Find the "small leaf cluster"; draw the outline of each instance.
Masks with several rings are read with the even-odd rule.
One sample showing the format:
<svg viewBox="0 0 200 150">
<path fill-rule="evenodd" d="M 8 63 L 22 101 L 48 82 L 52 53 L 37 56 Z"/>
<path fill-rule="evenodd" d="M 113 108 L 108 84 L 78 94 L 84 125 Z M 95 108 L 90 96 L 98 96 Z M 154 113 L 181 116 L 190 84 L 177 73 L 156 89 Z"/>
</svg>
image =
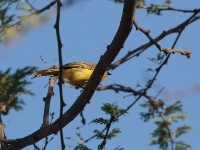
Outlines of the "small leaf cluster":
<svg viewBox="0 0 200 150">
<path fill-rule="evenodd" d="M 150 7 L 147 8 L 147 13 L 150 14 L 161 15 L 161 8 L 165 8 L 169 6 L 171 4 L 171 0 L 166 0 L 164 4 L 158 5 L 151 4 Z"/>
<path fill-rule="evenodd" d="M 150 14 L 161 15 L 160 9 L 158 9 L 162 7 L 162 5 L 157 5 L 151 4 L 150 7 L 147 8 L 147 13 Z"/>
<path fill-rule="evenodd" d="M 165 57 L 165 54 L 164 54 L 160 52 L 159 52 L 156 57 L 157 58 L 148 58 L 150 61 L 159 65 L 161 65 Z"/>
<path fill-rule="evenodd" d="M 19 1 L 17 0 L 1 0 L 0 3 L 0 15 L 1 13 L 0 17 L 1 25 L 6 25 L 13 22 L 15 16 L 14 14 L 10 15 L 9 10 L 10 10 L 12 5 L 17 3 Z"/>
<path fill-rule="evenodd" d="M 185 150 L 189 148 L 191 146 L 183 141 L 179 141 L 178 138 L 183 135 L 189 132 L 192 128 L 192 127 L 185 125 L 181 125 L 177 127 L 174 129 L 172 129 L 172 125 L 174 125 L 174 123 L 180 123 L 180 121 L 182 121 L 186 119 L 186 114 L 182 112 L 182 104 L 180 101 L 176 101 L 174 104 L 170 105 L 165 108 L 161 109 L 153 110 L 153 108 L 149 102 L 142 104 L 142 108 L 143 107 L 149 108 L 149 112 L 145 113 L 141 113 L 141 119 L 143 119 L 145 121 L 149 121 L 150 119 L 154 119 L 154 124 L 156 125 L 156 129 L 151 133 L 151 145 L 158 145 L 160 149 L 167 150 L 165 149 L 169 149 L 169 147 L 175 147 L 176 150 Z"/>
<path fill-rule="evenodd" d="M 90 122 L 93 123 L 100 124 L 104 124 L 104 125 L 108 124 L 111 120 L 112 118 L 112 123 L 118 122 L 119 116 L 124 115 L 128 112 L 124 109 L 122 109 L 118 108 L 117 104 L 115 103 L 109 104 L 111 103 L 104 103 L 102 107 L 101 106 L 101 110 L 105 112 L 105 113 L 111 117 L 111 119 L 107 119 L 100 117 L 102 118 L 97 118 Z"/>
<path fill-rule="evenodd" d="M 0 3 L 0 42 L 4 43 L 2 44 L 7 44 L 22 31 L 25 32 L 25 30 L 30 29 L 30 27 L 36 26 L 42 22 L 43 22 L 47 19 L 44 17 L 37 17 L 37 11 L 32 8 L 27 2 L 19 0 L 1 0 Z"/>
<path fill-rule="evenodd" d="M 155 118 L 158 114 L 159 111 L 163 109 L 160 107 L 156 107 L 153 105 L 148 101 L 145 103 L 140 104 L 140 106 L 148 109 L 148 112 L 142 112 L 140 113 L 141 119 L 145 122 L 149 121 L 151 119 Z M 162 102 L 160 99 L 158 102 Z"/>
<path fill-rule="evenodd" d="M 16 72 L 15 73 L 11 73 L 11 69 L 10 68 L 8 69 L 4 72 L 0 71 L 0 112 L 4 114 L 7 114 L 10 108 L 12 108 L 16 110 L 18 110 L 22 109 L 22 105 L 24 104 L 24 101 L 20 99 L 20 96 L 26 94 L 33 95 L 33 93 L 29 90 L 26 89 L 26 86 L 32 83 L 28 81 L 24 78 L 28 75 L 33 73 L 36 68 L 34 67 L 24 67 L 26 68 L 16 70 Z"/>
<path fill-rule="evenodd" d="M 107 139 L 109 140 L 117 136 L 121 131 L 119 128 L 113 128 L 110 132 L 109 130 L 112 124 L 113 124 L 119 121 L 119 117 L 122 115 L 124 115 L 128 112 L 124 109 L 118 108 L 118 105 L 115 103 L 109 104 L 111 103 L 104 103 L 102 107 L 101 106 L 101 110 L 105 112 L 106 114 L 110 116 L 109 119 L 101 118 L 94 119 L 94 120 L 90 122 L 93 123 L 103 125 L 105 125 L 105 128 L 107 132 L 105 134 L 103 129 L 103 131 L 96 130 L 98 129 L 94 130 L 95 136 L 96 134 L 97 139 L 101 139 L 105 140 Z"/>
<path fill-rule="evenodd" d="M 82 144 L 80 144 L 73 149 L 75 150 L 92 150 L 86 146 Z"/>
<path fill-rule="evenodd" d="M 115 137 L 120 133 L 121 133 L 121 130 L 118 128 L 113 128 L 112 131 L 111 131 L 106 135 L 100 131 L 98 130 L 94 130 L 95 135 L 97 135 L 97 139 L 104 139 L 105 138 L 110 140 L 111 139 Z"/>
<path fill-rule="evenodd" d="M 114 116 L 116 118 L 119 116 L 124 115 L 128 112 L 124 109 L 118 108 L 118 106 L 116 102 L 115 102 L 111 104 L 109 103 L 104 103 L 102 107 L 101 106 L 101 110 L 105 112 L 107 115 Z"/>
<path fill-rule="evenodd" d="M 18 6 L 20 2 L 19 0 L 1 0 L 0 3 L 0 42 L 2 42 L 6 41 L 10 38 L 17 34 L 18 30 L 17 26 L 21 25 L 17 23 L 16 22 L 17 17 L 16 14 L 18 13 L 12 13 L 12 9 L 18 9 Z"/>
</svg>

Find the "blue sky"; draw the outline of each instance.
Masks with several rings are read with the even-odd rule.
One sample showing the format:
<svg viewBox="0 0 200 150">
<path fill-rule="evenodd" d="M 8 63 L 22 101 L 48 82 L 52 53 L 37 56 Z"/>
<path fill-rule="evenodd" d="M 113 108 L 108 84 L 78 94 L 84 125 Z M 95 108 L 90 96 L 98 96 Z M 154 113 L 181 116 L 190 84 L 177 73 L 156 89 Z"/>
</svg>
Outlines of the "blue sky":
<svg viewBox="0 0 200 150">
<path fill-rule="evenodd" d="M 61 37 L 63 45 L 63 62 L 66 63 L 76 61 L 89 61 L 97 63 L 100 57 L 105 51 L 107 45 L 111 43 L 112 39 L 115 34 L 120 22 L 122 8 L 122 4 L 116 4 L 109 0 L 102 0 L 100 1 L 95 0 L 78 3 L 71 7 L 63 8 L 61 16 Z M 194 85 L 200 85 L 200 71 L 199 67 L 200 61 L 199 57 L 200 53 L 198 43 L 199 41 L 198 36 L 200 33 L 199 27 L 200 23 L 196 22 L 187 27 L 184 31 L 175 48 L 181 47 L 183 49 L 192 49 L 191 59 L 187 59 L 179 54 L 172 55 L 170 60 L 159 75 L 156 85 L 165 86 L 167 92 L 182 90 L 186 91 L 185 96 L 168 98 L 161 94 L 166 104 L 170 104 L 180 99 L 184 105 L 184 111 L 189 115 L 185 123 L 195 128 L 187 135 L 182 137 L 182 139 L 192 145 L 193 149 L 198 149 L 200 146 L 198 140 L 200 136 L 199 102 L 200 94 L 197 92 L 191 92 L 187 94 L 187 89 L 191 89 Z M 51 66 L 58 63 L 57 44 L 55 33 L 53 26 L 55 21 L 55 14 L 51 19 L 43 25 L 32 29 L 19 37 L 10 46 L 0 46 L 0 64 L 1 70 L 6 70 L 9 66 L 14 70 L 28 65 L 32 66 L 36 66 L 41 69 L 47 68 L 41 63 L 40 55 L 47 61 L 47 65 Z M 3 118 L 6 127 L 5 131 L 8 138 L 21 138 L 37 130 L 42 125 L 42 117 L 44 104 L 42 98 L 46 96 L 47 88 L 44 88 L 48 81 L 48 77 L 43 77 L 32 80 L 30 75 L 26 78 L 34 83 L 28 87 L 34 92 L 36 96 L 22 96 L 26 103 L 24 110 L 19 112 L 11 111 L 9 115 Z M 122 132 L 119 136 L 106 144 L 106 149 L 113 149 L 120 146 L 128 150 L 133 148 L 142 150 L 147 149 L 158 149 L 154 146 L 149 146 L 150 140 L 150 133 L 155 127 L 152 122 L 144 123 L 140 118 L 139 113 L 144 110 L 138 105 L 145 101 L 142 100 L 134 106 L 128 114 L 120 119 L 120 123 L 112 125 L 121 128 Z M 109 76 L 101 85 L 106 85 L 116 83 L 123 84 L 127 86 L 135 87 L 136 83 L 139 81 L 144 84 L 151 74 L 145 76 L 145 71 L 150 67 L 156 67 L 147 58 L 155 57 L 159 51 L 154 45 L 139 58 L 134 59 L 129 61 L 113 71 L 111 71 L 112 76 Z M 151 34 L 154 38 L 164 30 L 169 29 L 187 18 L 191 15 L 177 12 L 163 12 L 163 16 L 147 15 L 146 10 L 137 10 L 136 20 L 141 27 L 151 30 Z M 115 93 L 111 91 L 105 91 L 103 92 L 96 92 L 92 99 L 92 103 L 87 106 L 84 113 L 86 118 L 87 123 L 97 117 L 105 116 L 100 109 L 101 103 L 117 101 L 120 107 L 125 107 L 135 99 L 133 97 L 123 98 L 127 93 Z M 65 138 L 69 136 L 75 139 L 75 141 L 64 140 L 68 150 L 70 145 L 75 145 L 78 140 L 74 132 L 80 132 L 83 137 L 87 139 L 92 135 L 93 130 L 97 128 L 101 130 L 104 126 L 95 126 L 90 124 L 77 131 L 74 127 L 81 126 L 81 120 L 79 116 L 64 129 Z M 133 29 L 124 47 L 115 60 L 117 60 L 123 56 L 129 51 L 148 41 L 147 37 L 133 27 Z M 66 111 L 80 94 L 80 91 L 73 88 L 69 85 L 65 85 L 63 89 L 65 102 L 67 103 Z M 186 0 L 182 0 L 181 3 L 177 1 L 172 2 L 172 6 L 176 8 L 189 9 L 199 8 L 199 4 L 198 0 L 192 0 L 189 2 Z M 55 85 L 55 95 L 52 100 L 51 107 L 51 112 L 55 112 L 56 119 L 59 114 L 59 98 L 58 87 Z M 171 47 L 172 43 L 175 38 L 174 33 L 158 43 L 166 48 Z M 48 145 L 48 149 L 60 149 L 59 135 L 58 134 L 52 142 Z M 87 144 L 91 148 L 96 149 L 96 147 L 101 141 L 94 140 Z M 150 91 L 154 94 L 158 91 L 156 87 Z M 43 5 L 35 2 L 39 9 Z M 42 147 L 44 140 L 37 144 Z M 24 149 L 33 149 L 33 145 Z"/>
</svg>

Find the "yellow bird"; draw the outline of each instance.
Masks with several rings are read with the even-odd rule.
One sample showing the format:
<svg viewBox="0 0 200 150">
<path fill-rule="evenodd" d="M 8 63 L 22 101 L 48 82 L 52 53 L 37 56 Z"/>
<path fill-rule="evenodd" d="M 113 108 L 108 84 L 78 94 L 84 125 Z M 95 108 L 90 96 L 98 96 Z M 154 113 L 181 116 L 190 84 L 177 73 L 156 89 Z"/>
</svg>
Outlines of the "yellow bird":
<svg viewBox="0 0 200 150">
<path fill-rule="evenodd" d="M 82 87 L 86 85 L 86 84 L 90 78 L 96 66 L 96 64 L 89 62 L 71 62 L 73 63 L 69 63 L 62 66 L 62 76 L 63 78 L 68 80 L 71 85 Z M 50 68 L 46 70 L 37 71 L 33 78 L 34 78 L 42 76 L 52 75 L 55 76 L 59 76 L 59 69 L 57 68 Z M 103 76 L 101 80 L 102 82 L 106 77 L 108 75 L 110 75 L 111 74 L 106 71 Z"/>
</svg>

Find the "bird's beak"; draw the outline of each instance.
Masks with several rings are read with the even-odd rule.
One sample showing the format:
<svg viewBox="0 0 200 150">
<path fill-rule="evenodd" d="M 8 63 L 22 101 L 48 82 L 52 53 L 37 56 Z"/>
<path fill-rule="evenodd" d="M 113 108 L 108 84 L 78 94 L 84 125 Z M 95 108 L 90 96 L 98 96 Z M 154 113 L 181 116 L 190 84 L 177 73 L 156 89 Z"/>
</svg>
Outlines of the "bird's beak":
<svg viewBox="0 0 200 150">
<path fill-rule="evenodd" d="M 107 75 L 111 75 L 112 74 L 108 72 Z"/>
</svg>

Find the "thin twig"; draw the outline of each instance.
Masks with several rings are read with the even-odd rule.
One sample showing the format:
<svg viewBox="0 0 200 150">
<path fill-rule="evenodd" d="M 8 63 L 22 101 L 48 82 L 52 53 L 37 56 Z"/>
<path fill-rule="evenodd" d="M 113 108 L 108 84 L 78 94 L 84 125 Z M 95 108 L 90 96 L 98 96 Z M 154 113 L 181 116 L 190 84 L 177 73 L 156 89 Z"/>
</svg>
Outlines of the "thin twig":
<svg viewBox="0 0 200 150">
<path fill-rule="evenodd" d="M 150 89 L 151 88 L 153 84 L 156 79 L 156 78 L 163 67 L 165 65 L 166 65 L 170 57 L 170 53 L 165 59 L 161 65 L 155 69 L 156 71 L 155 75 L 154 76 L 151 80 L 151 82 L 147 85 L 147 89 Z M 180 30 L 173 44 L 172 43 L 172 47 L 173 49 L 178 41 L 178 38 L 179 40 L 181 33 L 182 35 L 183 30 L 184 29 Z"/>
<path fill-rule="evenodd" d="M 173 11 L 185 13 L 193 13 L 199 10 L 197 9 L 190 10 L 184 9 L 180 9 L 169 6 L 165 6 L 155 5 L 148 6 L 144 5 L 137 5 L 137 8 L 142 9 L 147 9 L 151 10 L 151 9 L 156 7 L 156 11 L 158 12 L 165 11 Z"/>
<path fill-rule="evenodd" d="M 168 122 L 164 117 L 161 112 L 160 116 L 162 120 L 165 124 L 166 130 L 167 128 L 169 138 L 170 140 L 171 150 L 174 150 L 174 142 L 171 130 L 168 124 Z"/>
<path fill-rule="evenodd" d="M 194 13 L 199 10 L 195 9 L 191 10 L 182 9 L 179 9 L 175 8 L 168 6 L 170 7 L 164 8 L 159 8 L 159 11 L 173 11 L 187 13 Z"/>
<path fill-rule="evenodd" d="M 48 137 L 49 136 L 45 137 L 45 144 L 42 150 L 46 150 L 47 144 L 48 146 Z"/>
<path fill-rule="evenodd" d="M 200 17 L 197 17 L 197 16 L 200 11 L 200 9 L 197 9 L 194 13 L 193 15 L 192 15 L 187 19 L 180 24 L 174 27 L 162 32 L 162 33 L 155 38 L 153 39 L 156 43 L 157 42 L 161 40 L 166 37 L 166 36 L 171 34 L 174 33 L 179 33 L 181 29 L 182 30 L 186 28 L 186 26 L 187 26 L 192 23 L 200 19 Z M 148 42 L 131 51 L 130 51 L 124 56 L 118 60 L 113 63 L 109 68 L 109 69 L 113 70 L 120 66 L 122 64 L 134 57 L 137 57 L 148 48 L 154 44 L 150 41 L 151 42 Z"/>
<path fill-rule="evenodd" d="M 106 133 L 101 144 L 98 146 L 102 149 L 104 149 L 107 142 L 107 140 L 109 132 L 111 125 L 115 119 L 115 117 L 113 116 L 111 116 L 109 121 L 107 125 L 106 126 Z"/>
<path fill-rule="evenodd" d="M 56 77 L 52 76 L 51 76 L 49 80 L 49 84 L 48 84 L 49 86 L 47 94 L 48 95 L 44 98 L 43 99 L 45 103 L 44 109 L 43 122 L 42 127 L 48 126 L 49 124 L 49 113 L 50 105 L 51 97 L 54 95 L 53 88 L 56 81 Z"/>
<path fill-rule="evenodd" d="M 33 10 L 38 11 L 29 1 L 30 0 L 25 0 L 25 1 Z"/>
<path fill-rule="evenodd" d="M 56 1 L 53 1 L 51 2 L 47 5 L 39 10 L 33 13 L 35 14 L 39 14 L 49 9 L 56 4 Z"/>
<path fill-rule="evenodd" d="M 97 137 L 97 134 L 94 135 L 87 139 L 83 141 L 83 143 L 87 143 L 88 142 L 94 138 Z M 106 125 L 105 128 L 99 133 L 101 134 L 105 132 L 107 128 Z"/>
<path fill-rule="evenodd" d="M 56 21 L 54 27 L 56 31 L 56 35 L 58 44 L 58 48 L 59 62 L 59 69 L 60 67 L 59 74 L 59 80 L 58 84 L 59 86 L 60 102 L 60 119 L 59 123 L 60 129 L 60 138 L 62 150 L 66 149 L 65 148 L 64 137 L 63 135 L 62 124 L 63 107 L 66 105 L 63 98 L 62 80 L 62 65 L 63 67 L 62 58 L 62 44 L 60 34 L 60 30 L 59 26 L 60 22 L 60 11 L 62 4 L 60 1 L 61 0 L 56 0 L 57 6 L 57 10 Z"/>
<path fill-rule="evenodd" d="M 86 124 L 86 120 L 83 114 L 83 112 L 82 110 L 80 114 L 81 117 L 81 121 L 84 126 Z"/>
<path fill-rule="evenodd" d="M 175 52 L 180 53 L 183 55 L 187 56 L 187 58 L 190 58 L 191 52 L 191 50 L 183 50 L 179 48 L 179 49 L 163 48 L 150 36 L 150 30 L 146 30 L 140 27 L 134 19 L 133 22 L 134 26 L 135 24 L 136 30 L 139 30 L 147 36 L 151 43 L 153 43 L 160 51 L 164 52 L 166 56 L 167 56 L 172 53 L 177 53 Z"/>
</svg>

